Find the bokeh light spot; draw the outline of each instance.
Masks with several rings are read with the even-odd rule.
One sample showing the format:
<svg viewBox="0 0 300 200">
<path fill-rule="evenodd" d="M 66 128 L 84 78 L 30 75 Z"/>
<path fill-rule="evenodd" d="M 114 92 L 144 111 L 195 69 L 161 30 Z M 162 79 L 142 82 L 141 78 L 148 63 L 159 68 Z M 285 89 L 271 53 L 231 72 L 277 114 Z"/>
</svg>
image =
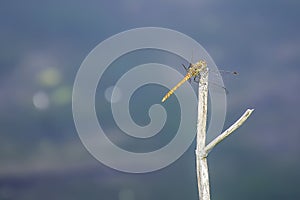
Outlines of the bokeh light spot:
<svg viewBox="0 0 300 200">
<path fill-rule="evenodd" d="M 128 189 L 122 189 L 119 193 L 119 200 L 132 200 L 136 199 L 134 197 L 134 192 L 132 190 Z"/>
<path fill-rule="evenodd" d="M 111 103 L 115 103 L 119 101 L 120 100 L 122 95 L 121 91 L 118 87 L 112 86 L 108 87 L 105 91 L 105 97 L 107 101 Z M 113 94 L 114 91 L 114 96 Z"/>
<path fill-rule="evenodd" d="M 57 85 L 61 82 L 62 76 L 58 69 L 51 67 L 45 69 L 38 74 L 38 80 L 42 86 L 52 87 Z"/>
<path fill-rule="evenodd" d="M 41 91 L 36 93 L 33 96 L 33 104 L 37 109 L 44 110 L 48 108 L 49 106 L 49 99 L 48 95 L 44 92 Z"/>
<path fill-rule="evenodd" d="M 72 91 L 70 87 L 66 86 L 62 86 L 55 90 L 51 96 L 51 100 L 54 101 L 52 102 L 58 105 L 64 105 L 71 102 L 72 95 Z"/>
</svg>

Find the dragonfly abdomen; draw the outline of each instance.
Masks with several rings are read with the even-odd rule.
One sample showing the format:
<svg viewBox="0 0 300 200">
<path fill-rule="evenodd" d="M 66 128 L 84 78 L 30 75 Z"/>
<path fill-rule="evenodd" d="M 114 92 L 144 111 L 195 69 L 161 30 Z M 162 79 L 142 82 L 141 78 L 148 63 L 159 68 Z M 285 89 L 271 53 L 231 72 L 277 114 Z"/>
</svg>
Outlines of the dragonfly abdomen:
<svg viewBox="0 0 300 200">
<path fill-rule="evenodd" d="M 192 77 L 192 75 L 193 74 L 189 73 L 175 86 L 163 97 L 162 102 L 163 102 L 169 98 L 182 84 Z"/>
</svg>

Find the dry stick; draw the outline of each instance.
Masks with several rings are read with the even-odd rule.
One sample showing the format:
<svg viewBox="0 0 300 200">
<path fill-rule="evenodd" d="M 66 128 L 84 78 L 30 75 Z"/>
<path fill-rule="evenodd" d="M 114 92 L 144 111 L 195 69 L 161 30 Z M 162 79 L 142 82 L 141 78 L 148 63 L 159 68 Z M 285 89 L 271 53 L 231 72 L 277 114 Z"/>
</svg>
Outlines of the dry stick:
<svg viewBox="0 0 300 200">
<path fill-rule="evenodd" d="M 199 81 L 198 96 L 198 114 L 197 127 L 196 150 L 196 159 L 197 177 L 198 183 L 199 199 L 206 200 L 210 200 L 209 178 L 208 173 L 207 159 L 205 155 L 203 155 L 203 151 L 205 147 L 206 135 L 207 110 L 207 106 L 208 84 L 208 70 L 207 72 L 202 74 Z"/>
<path fill-rule="evenodd" d="M 225 131 L 208 144 L 204 149 L 204 152 L 207 154 L 219 143 L 227 137 L 243 124 L 248 118 L 252 113 L 255 110 L 253 109 L 247 109 L 245 113 L 231 126 Z"/>
<path fill-rule="evenodd" d="M 219 143 L 227 137 L 238 128 L 246 121 L 253 111 L 253 109 L 248 109 L 239 120 L 238 120 L 230 127 L 225 131 L 206 146 L 205 147 L 206 135 L 207 109 L 208 82 L 208 81 L 208 72 L 202 74 L 199 81 L 198 96 L 198 110 L 197 133 L 196 160 L 197 178 L 198 182 L 199 200 L 210 200 L 209 177 L 208 173 L 207 156 L 210 151 Z"/>
</svg>

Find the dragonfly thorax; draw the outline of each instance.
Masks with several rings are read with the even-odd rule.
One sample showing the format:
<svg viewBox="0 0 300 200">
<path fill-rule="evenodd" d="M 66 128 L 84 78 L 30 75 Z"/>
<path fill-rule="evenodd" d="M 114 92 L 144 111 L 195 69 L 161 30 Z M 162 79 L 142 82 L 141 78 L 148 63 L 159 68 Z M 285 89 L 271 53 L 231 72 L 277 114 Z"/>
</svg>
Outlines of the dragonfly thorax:
<svg viewBox="0 0 300 200">
<path fill-rule="evenodd" d="M 190 64 L 190 66 L 188 72 L 189 73 L 193 76 L 196 76 L 200 74 L 200 72 L 205 71 L 206 71 L 207 65 L 206 61 L 202 60 L 199 61 L 194 64 Z"/>
</svg>

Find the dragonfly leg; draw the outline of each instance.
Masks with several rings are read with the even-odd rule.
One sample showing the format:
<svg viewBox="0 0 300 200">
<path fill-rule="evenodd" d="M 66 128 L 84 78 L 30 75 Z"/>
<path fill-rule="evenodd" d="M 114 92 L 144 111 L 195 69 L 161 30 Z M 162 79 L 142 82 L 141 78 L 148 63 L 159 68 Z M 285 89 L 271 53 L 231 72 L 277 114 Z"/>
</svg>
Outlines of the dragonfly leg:
<svg viewBox="0 0 300 200">
<path fill-rule="evenodd" d="M 194 77 L 194 82 L 199 83 L 200 79 L 200 76 L 199 75 Z"/>
<path fill-rule="evenodd" d="M 188 70 L 188 69 L 183 63 L 182 65 L 187 72 Z"/>
</svg>

